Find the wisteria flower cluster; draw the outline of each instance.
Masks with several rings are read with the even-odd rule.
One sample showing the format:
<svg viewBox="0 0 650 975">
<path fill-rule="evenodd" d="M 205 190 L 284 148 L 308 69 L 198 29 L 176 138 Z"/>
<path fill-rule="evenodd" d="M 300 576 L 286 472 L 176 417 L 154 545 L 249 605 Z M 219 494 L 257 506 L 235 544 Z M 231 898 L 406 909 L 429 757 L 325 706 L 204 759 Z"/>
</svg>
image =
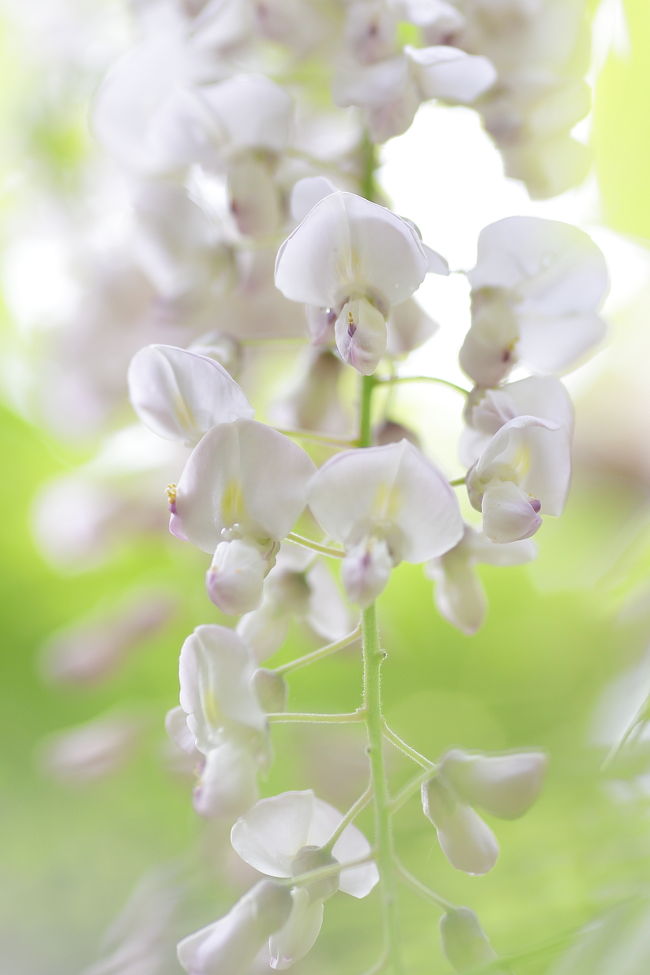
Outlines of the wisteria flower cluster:
<svg viewBox="0 0 650 975">
<path fill-rule="evenodd" d="M 514 215 L 488 226 L 479 235 L 476 265 L 465 273 L 471 297 L 470 326 L 458 350 L 468 389 L 439 376 L 423 377 L 451 387 L 465 403 L 459 455 L 465 474 L 454 479 L 420 446 L 419 435 L 380 413 L 377 393 L 409 380 L 398 373 L 402 358 L 429 338 L 437 328 L 413 297 L 428 274 L 449 275 L 447 260 L 424 242 L 414 220 L 391 211 L 377 184 L 377 144 L 406 130 L 424 100 L 475 106 L 504 156 L 507 172 L 525 181 L 534 196 L 557 193 L 582 175 L 582 151 L 568 133 L 587 108 L 578 51 L 584 26 L 581 3 L 520 0 L 344 0 L 246 2 L 153 0 L 137 6 L 140 39 L 102 81 L 93 108 L 93 130 L 122 170 L 129 214 L 112 283 L 88 334 L 103 330 L 106 316 L 122 318 L 116 353 L 123 376 L 104 385 L 96 417 L 106 419 L 124 407 L 127 366 L 129 402 L 142 423 L 166 443 L 143 479 L 141 448 L 130 450 L 130 494 L 116 515 L 150 510 L 147 529 L 156 519 L 149 481 L 163 488 L 163 471 L 173 471 L 167 491 L 172 536 L 203 553 L 207 620 L 186 638 L 179 655 L 180 699 L 167 716 L 168 735 L 195 772 L 194 808 L 201 816 L 230 822 L 233 851 L 262 876 L 228 913 L 179 942 L 178 959 L 189 975 L 247 975 L 251 970 L 286 969 L 310 952 L 322 926 L 325 902 L 340 891 L 360 899 L 378 887 L 385 938 L 373 971 L 404 975 L 396 906 L 398 879 L 441 906 L 443 950 L 457 972 L 497 960 L 475 914 L 432 890 L 400 865 L 392 823 L 405 802 L 420 793 L 424 828 L 433 828 L 450 865 L 473 876 L 494 868 L 499 844 L 479 813 L 507 819 L 523 816 L 540 794 L 547 758 L 535 748 L 497 755 L 450 747 L 437 762 L 418 754 L 384 720 L 380 675 L 386 652 L 380 644 L 376 603 L 401 562 L 420 565 L 434 582 L 434 601 L 442 616 L 465 634 L 477 632 L 488 610 L 475 565 L 511 566 L 532 560 L 543 519 L 562 515 L 571 479 L 572 405 L 559 376 L 580 363 L 605 333 L 600 311 L 608 286 L 602 253 L 584 232 L 560 222 Z M 366 729 L 368 782 L 344 814 L 309 789 L 260 798 L 260 784 L 273 761 L 273 727 L 280 722 L 353 723 Z M 286 710 L 291 673 L 348 648 L 359 653 L 364 673 L 359 705 L 350 713 L 303 714 Z M 256 370 L 271 342 L 304 344 L 291 393 L 269 405 L 256 387 Z M 303 656 L 273 667 L 294 618 L 323 644 Z M 385 752 L 388 742 L 417 764 L 416 775 L 399 793 L 389 781 Z M 318 62 L 329 89 L 326 101 L 302 78 L 301 65 Z M 71 496 L 61 485 L 39 514 L 45 527 Z M 49 655 L 61 672 L 76 672 L 69 640 Z M 90 680 L 120 657 L 120 647 L 105 646 Z M 369 806 L 375 829 L 370 842 L 353 823 Z M 116 514 L 103 512 L 99 491 L 93 525 Z"/>
</svg>

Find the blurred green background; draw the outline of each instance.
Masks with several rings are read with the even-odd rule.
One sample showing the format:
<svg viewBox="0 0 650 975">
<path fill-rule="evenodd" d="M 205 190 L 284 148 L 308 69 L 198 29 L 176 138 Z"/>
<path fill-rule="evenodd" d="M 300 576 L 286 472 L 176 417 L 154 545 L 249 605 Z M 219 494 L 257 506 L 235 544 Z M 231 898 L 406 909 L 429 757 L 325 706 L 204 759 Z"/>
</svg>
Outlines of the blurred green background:
<svg viewBox="0 0 650 975">
<path fill-rule="evenodd" d="M 381 602 L 382 640 L 390 655 L 384 671 L 387 715 L 396 731 L 433 759 L 452 745 L 491 751 L 539 746 L 550 752 L 550 776 L 542 799 L 521 822 L 493 824 L 503 848 L 498 866 L 484 878 L 468 878 L 449 867 L 414 799 L 398 819 L 398 844 L 407 866 L 446 896 L 476 910 L 498 951 L 522 956 L 513 969 L 527 975 L 549 971 L 562 945 L 522 957 L 530 948 L 555 941 L 613 905 L 649 892 L 649 802 L 643 755 L 613 783 L 598 772 L 605 751 L 594 739 L 604 693 L 621 675 L 641 665 L 650 646 L 650 519 L 647 374 L 647 314 L 641 293 L 612 320 L 611 345 L 578 396 L 578 452 L 574 490 L 565 516 L 539 533 L 539 562 L 521 569 L 480 569 L 491 603 L 488 622 L 475 638 L 465 638 L 435 614 L 430 585 L 418 568 L 401 566 Z M 160 863 L 185 863 L 188 855 L 202 877 L 176 924 L 183 934 L 227 909 L 246 878 L 227 854 L 222 830 L 202 826 L 190 807 L 190 784 L 164 769 L 162 715 L 177 702 L 177 650 L 194 625 L 217 618 L 200 585 L 203 560 L 170 538 L 123 546 L 104 567 L 62 575 L 45 564 L 32 539 L 29 520 L 33 496 L 44 480 L 70 470 L 86 456 L 31 425 L 9 406 L 0 415 L 5 461 L 0 500 L 3 559 L 2 793 L 0 823 L 4 840 L 0 919 L 3 970 L 19 975 L 73 975 L 97 957 L 102 934 L 141 876 Z M 4 14 L 0 44 L 0 103 L 6 123 L 4 212 L 15 207 L 14 172 L 30 181 L 71 196 L 80 188 L 75 174 L 89 151 L 83 104 L 93 85 L 89 75 L 76 88 L 49 98 L 8 7 Z M 610 51 L 596 86 L 593 142 L 605 224 L 641 240 L 650 236 L 650 195 L 647 190 L 650 11 L 645 0 L 628 0 L 632 52 Z M 142 582 L 163 584 L 181 600 L 172 624 L 140 648 L 108 682 L 90 690 L 53 688 L 39 676 L 38 651 L 49 635 Z M 117 706 L 136 708 L 146 720 L 146 734 L 126 766 L 103 781 L 69 788 L 41 773 L 38 751 L 45 736 Z M 315 787 L 322 796 L 343 809 L 358 795 L 364 759 L 361 739 L 344 729 L 275 727 L 272 740 L 278 757 L 263 791 Z M 376 894 L 359 904 L 340 897 L 328 904 L 325 930 L 316 950 L 294 969 L 297 975 L 360 971 L 376 957 L 378 904 Z M 291 709 L 350 710 L 358 703 L 360 671 L 355 655 L 348 653 L 291 677 Z M 413 972 L 449 973 L 440 951 L 436 910 L 403 889 L 400 916 Z M 297 628 L 282 660 L 314 647 Z M 391 755 L 394 782 L 403 782 L 410 771 L 396 755 Z M 642 975 L 646 968 L 617 968 L 614 961 L 606 975 Z M 7 313 L 2 326 L 9 348 L 16 339 Z M 589 975 L 602 973 L 592 958 Z"/>
</svg>

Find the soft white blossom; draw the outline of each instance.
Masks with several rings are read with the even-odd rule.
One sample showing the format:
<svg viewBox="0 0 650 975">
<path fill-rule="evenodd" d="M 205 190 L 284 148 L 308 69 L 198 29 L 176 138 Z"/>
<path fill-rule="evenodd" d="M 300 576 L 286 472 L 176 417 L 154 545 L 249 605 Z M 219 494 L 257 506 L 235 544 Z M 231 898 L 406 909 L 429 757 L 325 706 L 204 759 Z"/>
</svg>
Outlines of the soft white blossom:
<svg viewBox="0 0 650 975">
<path fill-rule="evenodd" d="M 392 568 L 402 560 L 417 563 L 442 555 L 458 542 L 463 532 L 462 521 L 454 492 L 442 473 L 410 442 L 403 440 L 398 444 L 342 452 L 326 463 L 315 475 L 309 487 L 309 506 L 327 535 L 343 544 L 346 551 L 343 567 L 343 578 L 351 597 L 363 605 L 369 604 L 384 587 Z"/>
<path fill-rule="evenodd" d="M 473 911 L 465 907 L 459 907 L 448 910 L 441 918 L 440 927 L 444 953 L 455 971 L 461 973 L 485 966 L 497 960 L 497 955 L 482 929 L 478 918 Z M 503 971 L 491 968 L 495 975 L 504 975 Z"/>
</svg>

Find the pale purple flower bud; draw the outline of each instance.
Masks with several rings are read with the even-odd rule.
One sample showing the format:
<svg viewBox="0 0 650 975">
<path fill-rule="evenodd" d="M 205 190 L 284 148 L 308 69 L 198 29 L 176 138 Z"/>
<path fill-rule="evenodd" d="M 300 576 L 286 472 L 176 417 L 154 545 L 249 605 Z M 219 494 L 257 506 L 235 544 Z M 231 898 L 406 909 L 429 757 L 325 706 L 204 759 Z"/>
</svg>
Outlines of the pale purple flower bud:
<svg viewBox="0 0 650 975">
<path fill-rule="evenodd" d="M 509 481 L 491 484 L 485 491 L 482 498 L 481 508 L 483 516 L 483 530 L 488 538 L 497 543 L 506 543 L 528 538 L 535 534 L 542 524 L 540 500 L 529 496 L 515 484 Z"/>
<path fill-rule="evenodd" d="M 499 850 L 495 836 L 487 825 L 470 806 L 459 800 L 453 790 L 440 778 L 434 778 L 422 786 L 422 802 L 424 814 L 436 828 L 441 847 L 447 858 L 455 868 L 470 874 L 477 875 L 486 873 L 495 865 Z"/>
<path fill-rule="evenodd" d="M 370 302 L 362 297 L 345 302 L 335 322 L 335 334 L 337 347 L 343 360 L 363 375 L 372 375 L 386 350 L 387 338 L 387 326 L 385 316 Z"/>
<path fill-rule="evenodd" d="M 443 949 L 445 955 L 456 972 L 462 973 L 487 965 L 496 960 L 498 956 L 490 944 L 475 913 L 467 907 L 459 907 L 447 911 L 441 918 L 440 925 Z M 497 975 L 504 975 L 495 969 L 491 969 Z"/>
<path fill-rule="evenodd" d="M 363 607 L 370 605 L 383 590 L 387 583 L 395 564 L 385 540 L 370 537 L 349 550 L 343 561 L 341 570 L 343 583 L 350 598 Z"/>
<path fill-rule="evenodd" d="M 227 915 L 184 939 L 178 944 L 178 956 L 180 964 L 189 975 L 247 975 L 254 960 L 271 934 L 284 926 L 292 908 L 292 897 L 288 888 L 268 880 L 262 880 L 243 896 Z"/>
<path fill-rule="evenodd" d="M 262 599 L 264 579 L 274 564 L 276 546 L 271 546 L 265 550 L 253 542 L 243 539 L 235 539 L 218 544 L 206 575 L 206 588 L 211 601 L 227 614 L 239 616 L 256 608 Z"/>
<path fill-rule="evenodd" d="M 547 765 L 547 758 L 543 752 L 524 752 L 501 755 L 470 754 L 454 748 L 441 759 L 440 770 L 445 779 L 463 800 L 503 819 L 515 819 L 524 814 L 537 799 L 541 789 Z"/>
</svg>

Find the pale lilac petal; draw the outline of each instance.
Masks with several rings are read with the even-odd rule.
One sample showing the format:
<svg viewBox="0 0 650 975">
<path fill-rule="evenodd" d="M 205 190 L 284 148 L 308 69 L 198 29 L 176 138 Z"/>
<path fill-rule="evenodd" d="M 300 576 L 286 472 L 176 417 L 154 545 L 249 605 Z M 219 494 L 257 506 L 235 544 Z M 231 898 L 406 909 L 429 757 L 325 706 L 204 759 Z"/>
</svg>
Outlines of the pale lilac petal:
<svg viewBox="0 0 650 975">
<path fill-rule="evenodd" d="M 498 543 L 506 543 L 528 538 L 538 530 L 542 522 L 539 512 L 540 501 L 533 499 L 514 483 L 510 481 L 492 483 L 485 491 L 482 498 L 483 530 L 486 536 L 491 540 Z"/>
<path fill-rule="evenodd" d="M 467 753 L 456 749 L 447 753 L 441 761 L 441 772 L 459 796 L 467 802 L 485 809 L 488 813 L 504 819 L 515 819 L 524 814 L 539 796 L 547 764 L 547 758 L 543 752 L 524 752 L 493 756 Z"/>
<path fill-rule="evenodd" d="M 385 540 L 370 537 L 353 546 L 346 554 L 341 567 L 341 578 L 349 599 L 363 607 L 370 605 L 384 589 L 387 584 L 395 564 Z"/>
<path fill-rule="evenodd" d="M 228 615 L 240 615 L 254 610 L 259 604 L 262 598 L 264 580 L 272 564 L 272 558 L 267 558 L 257 545 L 244 540 L 223 541 L 217 546 L 210 566 L 206 574 L 206 588 L 211 601 Z"/>
<path fill-rule="evenodd" d="M 397 444 L 343 452 L 326 463 L 315 475 L 309 487 L 309 505 L 326 534 L 344 544 L 348 549 L 370 537 L 385 538 L 394 561 L 404 560 L 418 562 L 440 555 L 460 539 L 463 529 L 457 501 L 452 488 L 439 470 L 410 443 L 403 441 Z"/>
<path fill-rule="evenodd" d="M 337 347 L 342 359 L 363 375 L 371 375 L 375 370 L 386 350 L 387 340 L 387 326 L 385 317 L 375 306 L 365 299 L 356 298 L 344 304 L 335 323 L 335 335 Z"/>
<path fill-rule="evenodd" d="M 128 374 L 130 400 L 141 421 L 155 433 L 166 439 L 177 440 L 193 446 L 213 425 L 242 418 L 252 418 L 254 412 L 242 390 L 221 365 L 213 359 L 184 349 L 161 345 L 151 345 L 140 350 L 131 361 Z"/>
<path fill-rule="evenodd" d="M 239 816 L 252 806 L 258 797 L 257 778 L 259 767 L 254 758 L 247 749 L 230 740 L 226 740 L 207 752 L 200 780 L 193 793 L 193 804 L 196 812 L 206 818 L 225 818 L 232 822 L 233 817 Z"/>
<path fill-rule="evenodd" d="M 315 798 L 311 790 L 286 792 L 276 796 L 260 800 L 234 824 L 231 834 L 231 842 L 235 850 L 242 859 L 260 872 L 279 877 L 290 877 L 292 873 L 292 863 L 298 853 L 308 842 L 309 831 L 312 822 Z"/>
<path fill-rule="evenodd" d="M 414 70 L 423 98 L 435 98 L 464 103 L 470 103 L 494 84 L 498 74 L 491 62 L 486 57 L 470 55 L 456 48 L 441 46 L 416 49 L 407 45 L 404 50 Z"/>
<path fill-rule="evenodd" d="M 222 539 L 222 530 L 238 526 L 242 533 L 258 539 L 281 539 L 289 532 L 304 506 L 307 483 L 314 469 L 313 464 L 306 453 L 287 438 L 263 424 L 247 420 L 239 420 L 232 423 L 219 425 L 207 432 L 192 453 L 178 483 L 176 501 L 176 521 L 188 540 L 203 550 L 212 553 Z"/>
<path fill-rule="evenodd" d="M 321 899 L 311 903 L 308 891 L 302 888 L 294 888 L 292 892 L 293 906 L 291 913 L 284 927 L 271 936 L 269 941 L 270 965 L 273 970 L 285 970 L 304 957 L 311 949 L 316 941 L 322 927 L 324 908 Z"/>
</svg>

